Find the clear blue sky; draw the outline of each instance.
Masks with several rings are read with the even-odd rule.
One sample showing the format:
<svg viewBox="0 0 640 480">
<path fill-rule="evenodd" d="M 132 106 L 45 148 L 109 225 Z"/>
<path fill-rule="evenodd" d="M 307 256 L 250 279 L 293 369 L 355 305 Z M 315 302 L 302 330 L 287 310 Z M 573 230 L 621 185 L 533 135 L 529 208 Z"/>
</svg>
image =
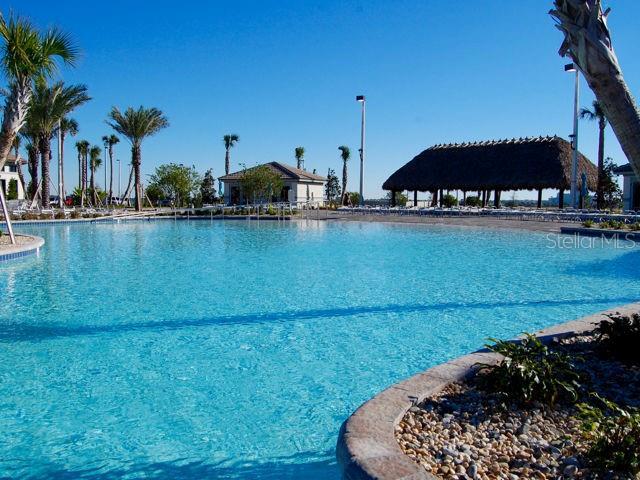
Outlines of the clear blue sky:
<svg viewBox="0 0 640 480">
<path fill-rule="evenodd" d="M 87 84 L 94 100 L 74 113 L 82 128 L 79 136 L 99 145 L 101 136 L 111 132 L 104 120 L 111 106 L 155 106 L 166 112 L 172 126 L 146 142 L 143 148 L 143 172 L 148 175 L 159 163 L 175 162 L 195 165 L 200 172 L 212 167 L 216 176 L 224 172 L 223 133 L 239 133 L 241 141 L 232 154 L 232 168 L 275 160 L 294 163 L 293 149 L 300 145 L 307 149 L 307 167 L 324 174 L 329 167 L 341 172 L 338 145 L 346 144 L 352 148 L 349 189 L 357 190 L 360 107 L 354 100 L 356 94 L 367 95 L 367 159 L 364 190 L 367 197 L 382 196 L 381 183 L 396 169 L 433 143 L 554 134 L 566 136 L 572 131 L 573 85 L 571 76 L 562 72 L 565 61 L 556 54 L 562 38 L 548 14 L 552 0 L 497 0 L 453 2 L 449 0 L 301 0 L 224 1 L 171 3 L 114 1 L 108 2 L 2 0 L 2 11 L 14 10 L 43 28 L 55 24 L 72 34 L 84 54 L 76 69 L 62 71 L 65 82 Z M 615 47 L 631 90 L 640 96 L 640 44 L 638 30 L 640 3 L 635 0 L 614 1 L 610 21 Z M 597 131 L 595 123 L 581 122 L 580 150 L 594 160 L 597 152 Z M 620 163 L 627 162 L 612 132 L 608 131 L 606 153 Z M 76 183 L 72 138 L 68 146 L 67 183 Z M 589 105 L 594 97 L 583 82 L 581 105 Z M 117 158 L 128 161 L 130 153 L 124 142 L 117 147 Z"/>
</svg>

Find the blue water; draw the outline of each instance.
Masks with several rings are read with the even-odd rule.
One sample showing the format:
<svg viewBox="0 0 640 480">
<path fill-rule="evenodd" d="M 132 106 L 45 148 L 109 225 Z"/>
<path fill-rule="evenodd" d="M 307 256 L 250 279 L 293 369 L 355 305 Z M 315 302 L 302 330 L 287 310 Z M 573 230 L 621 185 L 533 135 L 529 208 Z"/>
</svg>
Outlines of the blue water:
<svg viewBox="0 0 640 480">
<path fill-rule="evenodd" d="M 628 244 L 590 248 L 553 248 L 555 241 L 542 234 L 440 227 L 311 222 L 264 222 L 157 221 L 126 224 L 20 227 L 47 239 L 41 255 L 0 266 L 0 478 L 161 478 L 338 479 L 333 449 L 341 422 L 361 403 L 390 384 L 426 368 L 479 347 L 487 336 L 508 337 L 640 298 L 640 250 Z"/>
</svg>

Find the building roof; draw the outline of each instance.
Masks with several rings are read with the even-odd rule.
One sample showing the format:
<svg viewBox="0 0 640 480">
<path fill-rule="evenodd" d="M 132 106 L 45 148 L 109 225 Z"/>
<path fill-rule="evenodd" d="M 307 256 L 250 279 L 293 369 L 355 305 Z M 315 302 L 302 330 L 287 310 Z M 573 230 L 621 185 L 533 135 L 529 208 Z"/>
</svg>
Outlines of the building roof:
<svg viewBox="0 0 640 480">
<path fill-rule="evenodd" d="M 613 172 L 618 175 L 635 175 L 635 173 L 633 169 L 629 163 L 626 164 L 614 167 Z"/>
<path fill-rule="evenodd" d="M 570 188 L 572 157 L 572 148 L 569 142 L 556 136 L 453 144 L 441 144 L 435 145 L 424 151 L 394 173 L 384 182 L 383 189 L 400 191 L 405 190 L 433 191 L 439 189 L 456 189 L 469 191 L 482 190 L 512 190 L 549 188 L 562 189 Z M 579 173 L 586 172 L 589 190 L 595 190 L 597 179 L 597 167 L 586 157 L 579 153 Z"/>
<path fill-rule="evenodd" d="M 268 163 L 249 168 L 248 171 L 258 167 L 265 166 L 269 167 L 272 171 L 278 173 L 283 180 L 312 181 L 318 182 L 320 181 L 325 182 L 326 178 L 286 164 L 278 162 L 270 162 Z M 225 175 L 220 177 L 219 180 L 223 181 L 240 180 L 244 172 L 244 170 Z"/>
<path fill-rule="evenodd" d="M 16 159 L 15 155 L 10 153 L 7 158 L 7 164 L 14 164 L 16 163 Z M 26 160 L 21 157 L 20 160 L 21 165 L 26 165 Z"/>
</svg>

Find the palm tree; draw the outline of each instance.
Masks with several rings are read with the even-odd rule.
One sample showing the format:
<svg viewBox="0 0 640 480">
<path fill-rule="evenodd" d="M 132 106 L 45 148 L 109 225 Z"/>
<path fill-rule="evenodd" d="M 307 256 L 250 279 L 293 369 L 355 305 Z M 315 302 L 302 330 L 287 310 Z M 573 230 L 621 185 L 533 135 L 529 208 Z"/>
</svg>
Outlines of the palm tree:
<svg viewBox="0 0 640 480">
<path fill-rule="evenodd" d="M 622 74 L 622 71 L 613 48 L 607 21 L 609 10 L 603 12 L 600 0 L 554 0 L 555 9 L 549 13 L 557 20 L 556 26 L 565 36 L 559 52 L 561 56 L 570 56 L 583 74 L 599 103 L 614 131 L 624 152 L 636 174 L 640 176 L 640 112 Z"/>
<path fill-rule="evenodd" d="M 592 121 L 598 121 L 599 133 L 598 158 L 598 175 L 596 192 L 597 208 L 600 209 L 604 208 L 603 189 L 602 190 L 604 171 L 604 151 L 605 131 L 607 123 L 607 119 L 603 109 L 599 102 L 595 100 L 592 105 L 592 110 L 583 107 L 580 112 L 580 118 Z"/>
<path fill-rule="evenodd" d="M 127 138 L 130 142 L 132 146 L 132 164 L 134 171 L 135 179 L 136 201 L 136 211 L 142 210 L 142 190 L 140 170 L 141 160 L 141 144 L 144 139 L 155 134 L 159 131 L 169 126 L 169 123 L 163 112 L 155 108 L 151 108 L 147 109 L 141 106 L 136 110 L 130 107 L 123 113 L 115 106 L 109 114 L 110 121 L 106 121 L 114 130 Z"/>
<path fill-rule="evenodd" d="M 305 149 L 304 147 L 296 147 L 295 150 L 295 157 L 297 161 L 297 168 L 299 169 L 303 169 L 304 165 L 304 161 Z"/>
<path fill-rule="evenodd" d="M 108 196 L 108 203 L 110 206 L 112 202 L 113 188 L 113 155 L 114 151 L 113 147 L 120 141 L 116 135 L 112 134 L 111 135 L 102 137 L 102 141 L 108 148 L 109 163 L 110 173 L 109 187 Z"/>
<path fill-rule="evenodd" d="M 25 148 L 27 152 L 27 166 L 30 178 L 29 186 L 27 190 L 29 199 L 34 199 L 37 193 L 39 181 L 38 168 L 39 153 L 38 146 L 38 134 L 36 129 L 30 116 L 27 116 L 27 121 L 20 131 L 20 136 L 26 143 Z"/>
<path fill-rule="evenodd" d="M 86 197 L 87 187 L 87 161 L 90 143 L 85 140 L 76 142 L 76 147 L 78 154 L 79 185 L 79 188 L 81 192 L 81 207 L 84 207 L 84 202 Z"/>
<path fill-rule="evenodd" d="M 223 142 L 225 146 L 225 175 L 229 175 L 230 171 L 230 150 L 239 140 L 239 136 L 236 134 L 228 134 L 223 136 Z"/>
<path fill-rule="evenodd" d="M 49 208 L 50 177 L 49 166 L 51 155 L 51 140 L 58 127 L 58 123 L 67 114 L 80 105 L 90 100 L 86 86 L 82 85 L 65 86 L 62 82 L 58 82 L 48 87 L 44 81 L 37 81 L 33 93 L 29 115 L 38 134 L 38 147 L 41 158 L 42 182 L 42 207 Z"/>
<path fill-rule="evenodd" d="M 67 135 L 74 136 L 78 134 L 79 128 L 78 122 L 75 119 L 66 117 L 61 118 L 59 125 L 60 139 L 60 156 L 59 175 L 61 179 L 61 200 L 63 199 L 65 190 L 64 183 L 64 146 Z"/>
<path fill-rule="evenodd" d="M 20 149 L 22 141 L 22 136 L 15 136 L 13 144 L 14 154 L 16 162 L 16 166 L 19 179 L 22 189 L 22 190 L 26 196 L 27 192 L 26 185 L 22 169 L 22 160 L 20 157 Z"/>
<path fill-rule="evenodd" d="M 347 203 L 347 197 L 348 199 L 347 190 L 348 171 L 347 166 L 348 161 L 350 158 L 350 150 L 348 146 L 343 146 L 337 147 L 341 152 L 341 157 L 343 161 L 342 187 L 343 197 L 343 202 L 342 200 L 343 205 Z"/>
<path fill-rule="evenodd" d="M 100 146 L 94 146 L 89 149 L 90 169 L 90 187 L 92 194 L 93 200 L 93 204 L 97 206 L 99 202 L 99 198 L 97 192 L 95 182 L 95 173 L 97 169 L 101 166 L 102 160 L 101 158 L 102 150 Z"/>
<path fill-rule="evenodd" d="M 9 94 L 5 101 L 3 121 L 0 130 L 0 171 L 5 164 L 15 137 L 25 124 L 33 91 L 33 80 L 41 77 L 47 78 L 57 71 L 57 61 L 73 66 L 77 56 L 77 49 L 72 42 L 69 36 L 56 29 L 52 29 L 42 35 L 27 20 L 12 16 L 7 20 L 0 13 L 0 50 L 2 54 L 0 61 L 0 67 L 9 84 Z"/>
</svg>

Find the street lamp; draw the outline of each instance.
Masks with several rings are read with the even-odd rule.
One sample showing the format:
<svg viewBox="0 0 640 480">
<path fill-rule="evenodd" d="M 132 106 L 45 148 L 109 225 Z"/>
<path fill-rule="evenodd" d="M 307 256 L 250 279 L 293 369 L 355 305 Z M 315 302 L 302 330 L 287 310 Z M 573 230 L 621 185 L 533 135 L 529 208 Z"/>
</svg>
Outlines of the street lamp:
<svg viewBox="0 0 640 480">
<path fill-rule="evenodd" d="M 577 186 L 578 164 L 578 129 L 579 107 L 579 71 L 577 67 L 574 63 L 566 64 L 564 68 L 565 72 L 575 72 L 575 82 L 574 105 L 574 114 L 573 135 L 571 136 L 572 154 L 571 188 L 570 199 L 572 208 L 576 208 L 577 206 L 578 191 Z"/>
<path fill-rule="evenodd" d="M 118 162 L 118 200 L 119 204 L 122 204 L 121 193 L 121 160 L 119 159 L 115 160 Z"/>
<path fill-rule="evenodd" d="M 356 101 L 360 103 L 362 107 L 361 114 L 361 145 L 359 150 L 360 156 L 360 178 L 359 191 L 360 205 L 364 205 L 363 184 L 364 169 L 365 149 L 365 132 L 366 110 L 366 100 L 364 95 L 356 95 Z"/>
<path fill-rule="evenodd" d="M 107 169 L 108 167 L 107 158 L 108 140 L 105 139 L 104 142 L 104 188 L 105 192 L 109 193 L 107 189 Z M 111 199 L 106 196 L 105 197 L 105 206 L 111 202 Z"/>
</svg>

